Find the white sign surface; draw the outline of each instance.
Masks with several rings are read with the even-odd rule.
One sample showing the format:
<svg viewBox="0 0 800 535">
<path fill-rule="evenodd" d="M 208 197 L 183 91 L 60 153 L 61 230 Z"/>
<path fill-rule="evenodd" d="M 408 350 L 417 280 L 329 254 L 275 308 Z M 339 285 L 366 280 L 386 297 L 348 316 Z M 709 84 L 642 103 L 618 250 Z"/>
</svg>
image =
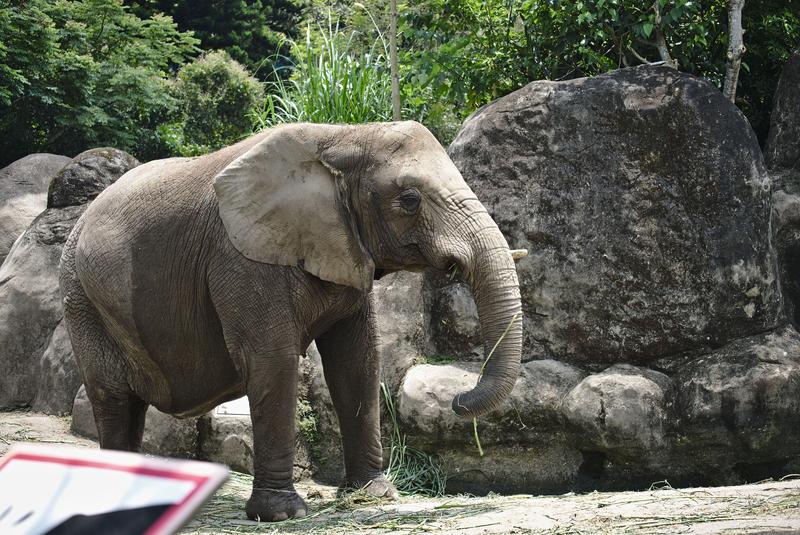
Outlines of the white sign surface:
<svg viewBox="0 0 800 535">
<path fill-rule="evenodd" d="M 96 533 L 163 535 L 176 532 L 203 503 L 227 478 L 228 468 L 217 464 L 147 457 L 138 454 L 103 450 L 86 450 L 36 445 L 16 445 L 0 461 L 0 533 L 7 535 L 22 535 Z"/>
<path fill-rule="evenodd" d="M 215 410 L 215 415 L 226 416 L 250 416 L 250 411 L 249 402 L 247 396 L 243 396 L 234 400 L 220 404 Z"/>
</svg>

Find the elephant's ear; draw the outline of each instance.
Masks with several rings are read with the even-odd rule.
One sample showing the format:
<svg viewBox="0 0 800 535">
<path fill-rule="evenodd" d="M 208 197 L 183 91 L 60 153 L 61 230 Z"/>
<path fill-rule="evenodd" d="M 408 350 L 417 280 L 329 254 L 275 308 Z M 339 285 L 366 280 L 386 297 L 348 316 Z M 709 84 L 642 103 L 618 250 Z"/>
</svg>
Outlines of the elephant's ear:
<svg viewBox="0 0 800 535">
<path fill-rule="evenodd" d="M 237 250 L 249 259 L 260 262 L 292 266 L 298 265 L 308 272 L 324 280 L 364 290 L 371 289 L 374 273 L 374 263 L 360 240 L 334 176 L 329 167 L 320 160 L 318 142 L 308 125 L 288 125 L 276 128 L 247 152 L 232 162 L 215 177 L 213 185 L 219 202 L 219 212 L 229 238 Z"/>
</svg>

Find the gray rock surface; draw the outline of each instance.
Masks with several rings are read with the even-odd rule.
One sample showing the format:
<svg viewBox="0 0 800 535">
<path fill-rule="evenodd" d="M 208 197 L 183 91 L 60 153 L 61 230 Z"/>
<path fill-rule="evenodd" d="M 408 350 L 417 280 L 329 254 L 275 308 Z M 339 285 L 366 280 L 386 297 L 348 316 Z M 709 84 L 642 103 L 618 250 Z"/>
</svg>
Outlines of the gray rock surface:
<svg viewBox="0 0 800 535">
<path fill-rule="evenodd" d="M 792 326 L 777 331 L 737 341 L 721 349 L 687 364 L 675 377 L 677 392 L 676 404 L 682 432 L 694 437 L 692 451 L 717 457 L 711 460 L 699 455 L 698 462 L 721 462 L 750 464 L 799 457 L 798 446 L 800 442 L 800 335 Z"/>
<path fill-rule="evenodd" d="M 70 357 L 72 353 L 72 348 L 67 327 L 63 318 L 55 328 L 48 344 L 40 360 L 39 366 L 40 374 L 36 393 L 31 405 L 31 410 L 48 414 L 64 414 L 72 404 L 76 385 L 83 383 L 79 371 Z"/>
<path fill-rule="evenodd" d="M 426 289 L 431 347 L 430 352 L 437 356 L 479 361 L 483 359 L 484 355 L 477 309 L 474 299 L 467 285 L 459 281 L 451 281 L 447 275 L 432 270 L 426 274 L 428 279 Z"/>
<path fill-rule="evenodd" d="M 786 314 L 796 327 L 800 326 L 800 50 L 792 55 L 783 70 L 773 101 L 773 107 L 769 134 L 764 153 L 765 159 L 770 171 L 773 185 L 773 242 L 777 253 L 781 282 L 785 300 Z"/>
<path fill-rule="evenodd" d="M 482 458 L 474 446 L 445 447 L 436 451 L 448 474 L 447 489 L 451 493 L 485 494 L 490 491 L 509 494 L 526 493 L 541 494 L 562 493 L 567 489 L 577 489 L 584 458 L 581 453 L 569 443 L 563 434 L 553 433 L 548 438 L 521 444 L 501 444 L 485 445 Z"/>
<path fill-rule="evenodd" d="M 423 277 L 420 273 L 396 272 L 385 276 L 375 283 L 373 289 L 373 297 L 376 309 L 379 346 L 382 358 L 381 380 L 387 384 L 392 392 L 396 392 L 401 383 L 406 372 L 423 353 L 425 345 L 424 303 L 422 293 Z"/>
<path fill-rule="evenodd" d="M 200 458 L 200 450 L 198 426 L 200 418 L 177 418 L 159 411 L 153 407 L 149 407 L 146 416 L 145 430 L 142 442 L 142 452 L 154 455 L 189 459 Z"/>
<path fill-rule="evenodd" d="M 561 411 L 563 399 L 583 379 L 584 373 L 571 365 L 551 360 L 538 360 L 524 363 L 519 378 L 511 394 L 501 407 L 478 420 L 478 431 L 484 455 L 480 456 L 474 440 L 473 422 L 457 417 L 450 407 L 453 394 L 474 385 L 478 378 L 480 363 L 464 362 L 447 365 L 418 365 L 409 370 L 399 396 L 398 417 L 402 431 L 411 445 L 436 454 L 448 472 L 448 491 L 453 492 L 485 493 L 489 490 L 505 492 L 541 492 L 560 491 L 573 485 L 578 479 L 583 457 L 577 447 L 570 442 L 564 432 Z"/>
<path fill-rule="evenodd" d="M 114 148 L 102 147 L 85 151 L 74 158 L 69 166 L 62 169 L 49 184 L 47 207 L 52 208 L 60 208 L 68 206 L 87 204 L 108 186 L 114 182 L 127 171 L 139 165 L 138 160 L 126 152 Z"/>
<path fill-rule="evenodd" d="M 772 194 L 772 226 L 773 236 L 772 241 L 776 254 L 786 316 L 796 327 L 800 327 L 800 193 L 789 193 L 776 184 Z"/>
<path fill-rule="evenodd" d="M 531 254 L 517 263 L 525 316 L 525 341 L 521 376 L 506 406 L 477 420 L 485 456 L 477 455 L 471 422 L 457 419 L 448 406 L 453 393 L 476 384 L 479 367 L 468 295 L 463 286 L 440 273 L 426 272 L 425 293 L 430 352 L 457 357 L 449 366 L 415 366 L 407 374 L 399 395 L 400 423 L 409 443 L 440 456 L 448 466 L 450 490 L 535 492 L 643 487 L 666 478 L 673 484 L 731 484 L 784 475 L 800 464 L 800 333 L 787 325 L 781 289 L 800 294 L 800 183 L 787 180 L 789 165 L 773 154 L 771 164 L 782 162 L 780 172 L 769 177 L 754 135 L 743 116 L 712 85 L 685 73 L 650 66 L 617 71 L 591 79 L 533 83 L 482 108 L 467 120 L 448 152 L 514 248 L 527 248 Z M 789 124 L 773 140 L 790 145 L 800 138 L 786 135 Z M 796 322 L 799 307 L 787 298 L 787 309 Z M 770 196 L 771 182 L 782 188 Z M 779 271 L 775 251 L 783 256 Z"/>
<path fill-rule="evenodd" d="M 78 390 L 74 399 L 73 406 L 71 413 L 71 420 L 70 431 L 74 434 L 96 440 L 98 439 L 98 433 L 93 414 L 91 403 L 88 398 L 85 391 L 85 387 L 81 385 Z"/>
<path fill-rule="evenodd" d="M 54 396 L 53 401 L 68 399 L 73 396 L 82 381 L 70 381 L 77 369 L 70 347 L 67 354 L 55 355 L 56 345 L 44 360 L 42 359 L 63 316 L 58 280 L 58 267 L 63 245 L 73 226 L 84 210 L 81 205 L 61 209 L 47 210 L 36 219 L 20 238 L 0 269 L 0 370 L 0 408 L 6 409 L 30 406 L 37 395 L 39 407 L 48 408 L 59 414 L 69 412 L 71 404 L 54 407 L 44 400 L 44 396 Z M 46 390 L 46 385 L 59 381 L 66 378 L 70 383 L 62 386 L 73 391 L 56 393 Z M 46 378 L 42 368 L 43 360 L 49 370 L 56 372 L 59 378 Z"/>
<path fill-rule="evenodd" d="M 300 373 L 299 404 L 301 408 L 299 417 L 307 421 L 298 423 L 301 437 L 306 441 L 316 477 L 327 482 L 338 484 L 344 473 L 344 464 L 342 454 L 341 437 L 338 421 L 324 376 L 321 357 L 314 342 L 312 343 L 301 360 L 299 372 Z"/>
<path fill-rule="evenodd" d="M 671 380 L 664 374 L 651 370 L 628 365 L 619 364 L 584 379 L 564 399 L 563 410 L 566 422 L 573 428 L 581 450 L 613 452 L 618 457 L 628 457 L 641 461 L 653 456 L 657 461 L 663 459 L 663 450 L 666 446 L 669 421 L 669 407 L 674 396 Z"/>
<path fill-rule="evenodd" d="M 71 161 L 69 157 L 42 153 L 27 156 L 12 163 L 0 170 L 0 264 L 1 266 L 16 239 L 22 234 L 35 217 L 47 207 L 47 192 L 50 181 L 58 171 Z"/>
<path fill-rule="evenodd" d="M 524 363 L 513 391 L 500 407 L 479 420 L 481 442 L 487 444 L 507 444 L 537 440 L 539 434 L 558 427 L 561 423 L 561 405 L 564 398 L 581 380 L 584 373 L 571 365 L 551 360 L 537 360 Z M 473 434 L 471 421 L 459 417 L 452 411 L 451 404 L 454 394 L 468 389 L 477 384 L 481 363 L 462 362 L 445 365 L 420 364 L 409 370 L 399 395 L 398 414 L 401 426 L 415 444 L 440 447 L 448 444 L 462 444 L 470 440 Z"/>
<path fill-rule="evenodd" d="M 480 364 L 464 362 L 441 366 L 419 365 L 410 370 L 401 389 L 398 412 L 401 428 L 409 444 L 439 456 L 449 472 L 448 487 L 452 492 L 561 492 L 569 490 L 613 489 L 646 487 L 663 478 L 676 485 L 744 483 L 784 475 L 800 464 L 800 335 L 791 325 L 763 334 L 739 339 L 700 357 L 688 356 L 670 373 L 619 363 L 589 377 L 575 367 L 553 360 L 526 361 L 513 392 L 501 408 L 478 419 L 478 433 L 486 455 L 479 457 L 471 421 L 458 419 L 448 406 L 453 393 L 476 383 Z"/>
<path fill-rule="evenodd" d="M 233 470 L 244 473 L 253 474 L 253 449 L 252 424 L 249 417 L 237 416 L 229 416 L 219 417 L 210 413 L 201 419 L 199 427 L 200 454 L 202 459 L 227 465 Z"/>
<path fill-rule="evenodd" d="M 60 182 L 65 177 L 83 176 L 89 185 L 78 187 L 75 197 L 70 197 L 63 189 L 59 206 L 50 207 L 38 216 L 18 240 L 0 269 L 0 371 L 0 409 L 35 406 L 39 410 L 57 414 L 66 414 L 71 411 L 73 398 L 81 383 L 70 345 L 66 342 L 64 329 L 56 329 L 63 317 L 58 281 L 58 267 L 63 245 L 77 220 L 86 208 L 85 200 L 99 193 L 101 185 L 119 177 L 127 169 L 120 166 L 119 161 L 126 161 L 132 166 L 137 162 L 124 152 L 107 149 L 98 149 L 82 153 L 61 169 L 52 182 Z M 109 168 L 103 168 L 101 160 L 108 156 Z M 96 177 L 86 169 L 95 169 L 102 176 Z M 89 168 L 83 162 L 91 162 Z"/>
<path fill-rule="evenodd" d="M 791 55 L 782 72 L 774 97 L 768 137 L 765 148 L 764 155 L 767 165 L 772 171 L 783 174 L 782 180 L 789 183 L 789 188 L 792 193 L 799 193 L 800 181 L 800 50 Z"/>
<path fill-rule="evenodd" d="M 525 321 L 526 351 L 599 369 L 615 362 L 648 363 L 669 355 L 717 347 L 732 339 L 772 329 L 781 322 L 781 302 L 773 256 L 767 236 L 769 225 L 769 181 L 757 141 L 744 116 L 707 81 L 668 68 L 643 66 L 592 78 L 555 82 L 537 81 L 478 110 L 467 120 L 449 149 L 450 156 L 514 248 L 527 248 L 531 254 L 518 263 Z"/>
</svg>

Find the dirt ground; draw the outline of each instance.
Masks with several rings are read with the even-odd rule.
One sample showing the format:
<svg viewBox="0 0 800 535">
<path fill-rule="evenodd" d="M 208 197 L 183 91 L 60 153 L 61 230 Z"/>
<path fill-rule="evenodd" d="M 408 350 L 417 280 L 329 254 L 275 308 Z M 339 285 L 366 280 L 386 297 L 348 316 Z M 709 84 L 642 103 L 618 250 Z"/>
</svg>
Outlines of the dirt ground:
<svg viewBox="0 0 800 535">
<path fill-rule="evenodd" d="M 571 534 L 619 533 L 768 534 L 800 533 L 800 475 L 788 475 L 782 480 L 732 487 L 675 489 L 668 487 L 647 491 L 534 496 L 528 495 L 473 497 L 460 495 L 434 499 L 406 496 L 394 502 L 376 502 L 357 493 L 337 498 L 335 488 L 306 481 L 298 485 L 299 492 L 306 497 L 310 508 L 308 517 L 277 524 L 256 523 L 245 520 L 243 509 L 251 483 L 250 476 L 232 472 L 231 478 L 211 499 L 183 532 L 193 534 L 244 533 L 304 533 L 309 534 L 382 533 L 429 533 L 466 534 L 512 533 Z M 69 418 L 61 418 L 26 412 L 0 413 L 0 456 L 15 442 L 32 442 L 63 444 L 76 447 L 97 448 L 96 442 L 69 434 Z"/>
</svg>

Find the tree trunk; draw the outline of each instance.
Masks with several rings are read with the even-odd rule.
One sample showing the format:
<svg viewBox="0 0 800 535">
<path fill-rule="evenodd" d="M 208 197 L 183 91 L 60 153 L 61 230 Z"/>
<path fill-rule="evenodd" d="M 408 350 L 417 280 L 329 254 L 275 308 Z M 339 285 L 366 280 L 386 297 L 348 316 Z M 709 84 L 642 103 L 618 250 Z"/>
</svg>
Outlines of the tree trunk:
<svg viewBox="0 0 800 535">
<path fill-rule="evenodd" d="M 745 0 L 729 0 L 728 7 L 729 43 L 727 53 L 727 60 L 723 91 L 724 96 L 732 102 L 735 102 L 736 89 L 741 62 L 741 59 L 746 49 L 743 43 L 742 14 L 742 10 L 744 6 Z"/>
<path fill-rule="evenodd" d="M 672 58 L 663 32 L 661 28 L 661 21 L 662 23 L 659 0 L 655 0 L 653 7 L 655 13 L 654 28 L 655 45 L 659 53 L 660 58 L 669 67 L 677 70 L 677 61 Z"/>
<path fill-rule="evenodd" d="M 391 79 L 392 97 L 393 119 L 395 121 L 401 120 L 401 111 L 399 91 L 399 79 L 397 51 L 397 21 L 398 17 L 397 8 L 397 0 L 391 0 L 390 44 L 390 61 Z"/>
</svg>

